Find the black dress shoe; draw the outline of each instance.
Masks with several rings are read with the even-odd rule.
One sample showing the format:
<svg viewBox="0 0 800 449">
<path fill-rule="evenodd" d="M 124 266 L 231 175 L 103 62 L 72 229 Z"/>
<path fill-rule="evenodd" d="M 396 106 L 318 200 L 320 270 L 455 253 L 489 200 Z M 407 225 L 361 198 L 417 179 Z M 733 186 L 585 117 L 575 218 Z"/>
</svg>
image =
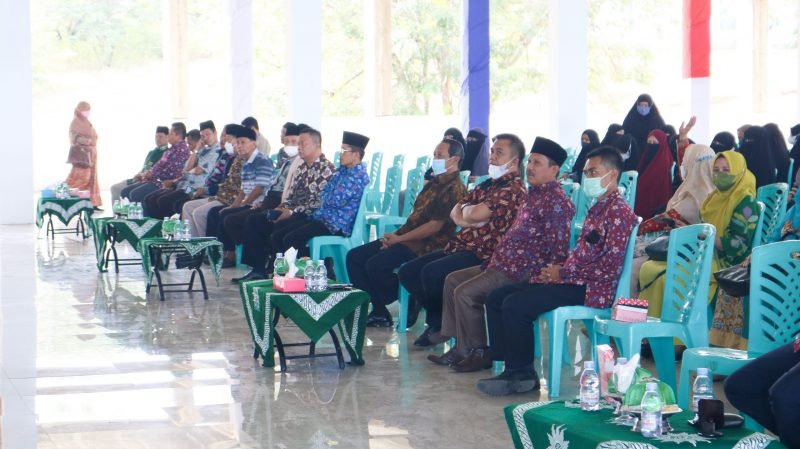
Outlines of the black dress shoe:
<svg viewBox="0 0 800 449">
<path fill-rule="evenodd" d="M 231 279 L 231 283 L 238 283 L 248 281 L 263 280 L 267 278 L 265 274 L 252 270 L 245 275 L 241 277 Z"/>
<path fill-rule="evenodd" d="M 412 298 L 410 298 L 408 307 L 407 324 L 407 328 L 411 328 L 417 322 L 421 308 L 420 303 Z"/>
<path fill-rule="evenodd" d="M 427 347 L 434 346 L 449 340 L 449 337 L 443 336 L 438 330 L 434 330 L 430 327 L 427 327 L 423 333 L 414 341 L 414 345 L 418 347 Z"/>
<path fill-rule="evenodd" d="M 387 316 L 381 315 L 370 315 L 367 320 L 366 326 L 369 327 L 383 328 L 388 327 L 392 327 L 393 323 L 392 318 Z"/>
<path fill-rule="evenodd" d="M 538 375 L 532 367 L 527 368 L 515 369 L 507 369 L 499 375 L 492 378 L 480 380 L 477 385 L 478 390 L 490 396 L 503 396 L 513 394 L 539 390 L 540 386 Z"/>
</svg>

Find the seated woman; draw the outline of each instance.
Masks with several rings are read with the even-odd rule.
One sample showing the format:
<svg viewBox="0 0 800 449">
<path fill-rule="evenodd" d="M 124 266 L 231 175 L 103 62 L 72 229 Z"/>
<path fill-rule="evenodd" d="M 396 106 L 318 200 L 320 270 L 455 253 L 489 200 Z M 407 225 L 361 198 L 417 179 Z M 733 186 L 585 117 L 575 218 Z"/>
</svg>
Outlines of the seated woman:
<svg viewBox="0 0 800 449">
<path fill-rule="evenodd" d="M 741 263 L 750 253 L 758 218 L 756 197 L 755 178 L 748 170 L 743 155 L 734 151 L 725 151 L 717 154 L 714 159 L 713 174 L 714 191 L 706 198 L 700 209 L 700 218 L 702 222 L 714 225 L 717 231 L 712 272 Z M 710 333 L 710 343 L 720 346 L 740 348 L 746 345 L 740 334 L 743 326 L 743 312 L 741 298 L 733 298 L 721 291 L 717 299 L 713 327 Z M 665 262 L 648 261 L 642 267 L 639 277 L 642 288 L 639 297 L 649 300 L 648 316 L 660 317 L 664 293 L 665 281 L 662 275 L 666 269 Z M 710 300 L 717 293 L 716 283 L 712 276 L 709 292 Z"/>
<path fill-rule="evenodd" d="M 713 166 L 714 152 L 709 146 L 693 144 L 687 147 L 680 169 L 683 182 L 670 199 L 667 204 L 665 212 L 658 214 L 642 223 L 639 230 L 632 269 L 631 284 L 631 292 L 634 297 L 639 291 L 639 273 L 642 266 L 648 259 L 643 249 L 651 242 L 653 237 L 666 232 L 673 228 L 700 223 L 700 207 L 708 196 L 714 189 L 713 176 Z M 660 314 L 660 304 L 656 313 Z"/>
<path fill-rule="evenodd" d="M 724 386 L 725 396 L 735 408 L 751 417 L 764 427 L 778 436 L 783 444 L 790 448 L 800 448 L 800 434 L 797 430 L 797 426 L 800 421 L 800 337 L 795 342 L 786 344 L 757 358 L 739 369 L 726 379 Z"/>
</svg>

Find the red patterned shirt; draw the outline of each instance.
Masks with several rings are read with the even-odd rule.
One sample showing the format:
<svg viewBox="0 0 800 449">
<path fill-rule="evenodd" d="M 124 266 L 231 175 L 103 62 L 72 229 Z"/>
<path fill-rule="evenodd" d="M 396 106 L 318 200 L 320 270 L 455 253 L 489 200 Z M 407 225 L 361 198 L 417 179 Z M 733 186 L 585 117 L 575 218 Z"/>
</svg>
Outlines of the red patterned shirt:
<svg viewBox="0 0 800 449">
<path fill-rule="evenodd" d="M 546 265 L 560 263 L 566 259 L 569 248 L 570 225 L 576 209 L 558 182 L 553 181 L 542 185 L 531 186 L 527 195 L 520 198 L 516 219 L 498 244 L 489 262 L 484 264 L 484 268 L 491 268 L 504 273 L 509 280 L 516 282 L 538 277 L 541 270 Z"/>
<path fill-rule="evenodd" d="M 495 248 L 516 218 L 518 206 L 525 196 L 525 188 L 519 174 L 515 172 L 507 174 L 495 180 L 490 180 L 476 186 L 460 204 L 473 205 L 485 203 L 490 210 L 491 214 L 487 223 L 483 226 L 477 228 L 473 227 L 464 228 L 457 233 L 453 239 L 448 242 L 444 249 L 446 254 L 452 254 L 459 251 L 470 251 L 482 260 L 489 260 Z"/>
<path fill-rule="evenodd" d="M 636 216 L 617 190 L 599 201 L 589 209 L 576 245 L 570 252 L 568 257 L 560 271 L 561 282 L 567 284 L 586 285 L 585 306 L 599 308 L 607 308 L 612 305 L 623 264 L 630 233 L 636 222 Z"/>
</svg>

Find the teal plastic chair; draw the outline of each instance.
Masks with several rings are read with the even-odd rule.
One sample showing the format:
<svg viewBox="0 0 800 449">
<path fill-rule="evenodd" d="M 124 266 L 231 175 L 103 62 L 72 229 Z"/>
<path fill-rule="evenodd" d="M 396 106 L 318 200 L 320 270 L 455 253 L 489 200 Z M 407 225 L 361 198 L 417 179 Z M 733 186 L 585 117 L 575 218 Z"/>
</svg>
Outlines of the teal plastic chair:
<svg viewBox="0 0 800 449">
<path fill-rule="evenodd" d="M 577 203 L 581 194 L 581 185 L 577 183 L 571 182 L 561 182 L 560 184 L 568 198 L 570 198 L 571 202 L 577 207 Z"/>
<path fill-rule="evenodd" d="M 422 156 L 417 159 L 415 168 L 422 169 L 420 170 L 424 173 L 425 172 L 430 168 L 431 164 L 431 156 Z"/>
<path fill-rule="evenodd" d="M 398 292 L 398 321 L 396 329 L 398 333 L 405 333 L 407 330 L 408 317 L 409 295 L 408 291 L 403 287 L 402 283 L 399 283 Z M 393 271 L 397 275 L 402 267 L 402 265 Z"/>
<path fill-rule="evenodd" d="M 589 334 L 592 338 L 592 359 L 595 359 L 594 350 L 598 343 L 596 335 L 593 331 L 594 319 L 598 317 L 611 319 L 611 309 L 600 309 L 584 306 L 563 306 L 541 315 L 538 322 L 534 324 L 534 335 L 536 352 L 541 352 L 541 344 L 538 335 L 539 322 L 543 321 L 547 323 L 549 342 L 548 393 L 549 397 L 558 397 L 560 393 L 561 363 L 559 363 L 559 355 L 563 355 L 563 363 L 572 364 L 569 353 L 569 347 L 564 344 L 567 340 L 566 323 L 571 320 L 582 320 Z M 637 222 L 631 232 L 627 245 L 622 269 L 615 294 L 616 298 L 630 297 L 630 279 L 637 233 L 641 218 L 637 216 Z M 608 338 L 604 338 L 602 342 L 607 343 Z M 538 358 L 539 354 L 535 354 Z"/>
<path fill-rule="evenodd" d="M 563 163 L 562 163 L 559 171 L 559 175 L 563 175 L 566 174 L 571 173 L 575 162 L 576 162 L 579 151 L 572 147 L 564 149 L 567 153 L 567 157 Z"/>
<path fill-rule="evenodd" d="M 794 180 L 792 177 L 792 173 L 795 160 L 791 158 L 789 158 L 789 164 L 787 178 L 787 183 L 790 187 L 793 184 Z"/>
<path fill-rule="evenodd" d="M 769 241 L 771 236 L 775 234 L 776 230 L 783 224 L 782 219 L 786 214 L 789 189 L 788 183 L 775 183 L 758 188 L 757 193 L 757 201 L 763 204 L 763 224 L 761 228 L 757 230 L 753 248 Z"/>
<path fill-rule="evenodd" d="M 381 200 L 377 211 L 365 213 L 365 239 L 370 240 L 372 226 L 376 226 L 376 234 L 383 235 L 377 228 L 380 218 L 386 216 L 399 216 L 400 212 L 399 207 L 399 197 L 401 188 L 402 174 L 403 170 L 401 166 L 394 166 L 387 169 L 386 183 L 382 201 Z"/>
<path fill-rule="evenodd" d="M 689 348 L 708 346 L 708 294 L 716 231 L 712 224 L 698 224 L 675 229 L 670 232 L 666 266 L 664 300 L 660 319 L 648 317 L 647 321 L 634 323 L 621 322 L 605 318 L 595 318 L 593 341 L 598 341 L 600 336 L 613 337 L 619 342 L 622 356 L 629 358 L 634 354 L 640 353 L 642 339 L 647 338 L 651 346 L 660 380 L 671 386 L 676 391 L 674 347 L 674 338 L 678 338 Z"/>
<path fill-rule="evenodd" d="M 462 182 L 465 187 L 469 185 L 469 179 L 471 172 L 470 170 L 463 170 L 461 171 L 460 172 L 460 178 Z"/>
<path fill-rule="evenodd" d="M 341 152 L 341 150 L 337 151 L 334 154 L 333 162 L 336 168 L 339 168 L 340 164 Z"/>
<path fill-rule="evenodd" d="M 631 208 L 633 209 L 634 207 L 636 196 L 638 180 L 638 172 L 633 170 L 621 173 L 619 185 L 621 194 Z"/>
<path fill-rule="evenodd" d="M 382 168 L 383 152 L 374 152 L 368 166 L 369 183 L 365 191 L 367 194 L 367 211 L 376 211 L 380 206 L 381 190 L 381 185 L 380 180 L 382 172 Z"/>
<path fill-rule="evenodd" d="M 393 216 L 383 216 L 379 217 L 376 224 L 376 233 L 379 239 L 385 232 L 396 229 L 403 225 L 413 209 L 413 206 L 424 185 L 424 170 L 417 168 L 409 171 L 407 178 L 407 183 L 403 205 L 403 209 L 399 215 Z"/>
<path fill-rule="evenodd" d="M 490 178 L 489 175 L 484 175 L 475 179 L 474 182 L 469 184 L 468 189 L 468 190 L 472 190 L 477 186 L 481 184 Z"/>
<path fill-rule="evenodd" d="M 274 153 L 269 156 L 272 161 L 274 166 L 277 168 L 278 158 L 278 153 Z"/>
<path fill-rule="evenodd" d="M 398 167 L 403 168 L 404 164 L 405 156 L 404 154 L 398 154 L 394 156 L 392 164 L 393 167 Z"/>
<path fill-rule="evenodd" d="M 700 367 L 709 368 L 713 374 L 729 375 L 757 357 L 790 342 L 800 331 L 800 241 L 793 240 L 764 245 L 753 249 L 751 263 L 751 277 L 748 312 L 749 335 L 747 351 L 724 348 L 700 347 L 688 349 L 683 353 L 678 394 L 678 403 L 681 408 L 688 409 L 690 390 L 689 373 Z M 747 420 L 749 429 L 759 427 L 751 420 Z"/>
<path fill-rule="evenodd" d="M 354 222 L 351 235 L 346 237 L 338 236 L 321 236 L 310 239 L 308 243 L 310 250 L 312 260 L 320 260 L 326 257 L 332 257 L 334 264 L 334 271 L 338 282 L 345 283 L 350 283 L 346 268 L 346 255 L 349 250 L 365 243 L 364 228 L 366 195 L 362 194 L 360 205 L 356 216 Z"/>
</svg>

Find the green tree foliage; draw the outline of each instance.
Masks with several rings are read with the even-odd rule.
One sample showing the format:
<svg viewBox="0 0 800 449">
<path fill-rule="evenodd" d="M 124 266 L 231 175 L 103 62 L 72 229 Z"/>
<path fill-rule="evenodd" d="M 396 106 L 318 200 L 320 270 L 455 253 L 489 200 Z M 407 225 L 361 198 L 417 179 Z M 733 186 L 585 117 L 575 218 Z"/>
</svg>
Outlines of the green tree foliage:
<svg viewBox="0 0 800 449">
<path fill-rule="evenodd" d="M 323 110 L 326 115 L 363 115 L 363 101 L 361 101 L 364 90 L 364 78 L 365 48 L 363 28 L 364 21 L 363 0 L 324 0 L 323 5 L 323 57 L 322 98 Z"/>
</svg>

